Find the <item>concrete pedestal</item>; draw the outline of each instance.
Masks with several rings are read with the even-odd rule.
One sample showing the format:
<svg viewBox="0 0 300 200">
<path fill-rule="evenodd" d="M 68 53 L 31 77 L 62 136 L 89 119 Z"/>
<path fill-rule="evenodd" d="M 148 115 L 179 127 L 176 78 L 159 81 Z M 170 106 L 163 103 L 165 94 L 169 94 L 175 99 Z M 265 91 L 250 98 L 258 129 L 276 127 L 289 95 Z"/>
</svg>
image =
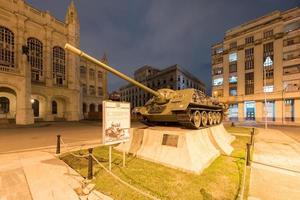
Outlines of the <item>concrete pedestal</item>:
<svg viewBox="0 0 300 200">
<path fill-rule="evenodd" d="M 230 144 L 234 139 L 224 128 L 222 124 L 214 127 L 198 130 L 192 130 L 175 127 L 162 127 L 134 128 L 130 130 L 130 140 L 123 144 L 118 145 L 115 149 L 136 155 L 141 158 L 185 171 L 199 174 L 207 167 L 222 153 L 228 155 L 231 153 L 233 149 Z"/>
</svg>

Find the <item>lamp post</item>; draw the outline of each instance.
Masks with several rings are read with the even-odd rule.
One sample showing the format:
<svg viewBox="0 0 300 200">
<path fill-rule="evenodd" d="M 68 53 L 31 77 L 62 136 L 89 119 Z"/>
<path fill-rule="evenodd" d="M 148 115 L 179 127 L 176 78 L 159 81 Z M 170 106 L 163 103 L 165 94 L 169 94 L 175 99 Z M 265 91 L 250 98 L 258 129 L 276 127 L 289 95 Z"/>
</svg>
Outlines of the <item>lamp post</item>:
<svg viewBox="0 0 300 200">
<path fill-rule="evenodd" d="M 264 65 L 264 98 L 265 104 L 264 108 L 265 120 L 265 129 L 269 128 L 268 127 L 267 122 L 268 124 L 267 116 L 268 118 L 267 104 L 267 100 L 266 89 L 267 91 L 266 86 L 266 68 Z"/>
<path fill-rule="evenodd" d="M 269 55 L 265 60 L 263 65 L 264 81 L 264 91 L 265 107 L 264 105 L 265 113 L 265 129 L 269 128 L 268 127 L 268 121 L 267 116 L 268 118 L 267 102 L 267 82 L 266 78 L 267 80 L 266 71 L 266 67 L 272 66 L 273 64 L 273 62 Z"/>
<path fill-rule="evenodd" d="M 282 124 L 286 123 L 285 122 L 285 113 L 284 115 L 285 109 L 285 98 L 284 94 L 288 86 L 289 85 L 287 85 L 283 87 L 282 94 Z"/>
</svg>

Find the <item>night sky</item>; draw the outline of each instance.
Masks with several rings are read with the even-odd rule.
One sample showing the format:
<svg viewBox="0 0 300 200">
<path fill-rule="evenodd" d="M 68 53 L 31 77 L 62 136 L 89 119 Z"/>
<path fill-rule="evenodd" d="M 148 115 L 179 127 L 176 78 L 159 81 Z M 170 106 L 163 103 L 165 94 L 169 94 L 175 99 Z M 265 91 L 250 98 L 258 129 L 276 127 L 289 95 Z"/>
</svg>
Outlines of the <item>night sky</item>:
<svg viewBox="0 0 300 200">
<path fill-rule="evenodd" d="M 134 70 L 146 64 L 159 68 L 164 68 L 177 63 L 195 75 L 206 84 L 209 92 L 211 85 L 210 47 L 215 43 L 219 42 L 223 39 L 225 31 L 248 21 L 269 13 L 275 10 L 286 10 L 300 5 L 300 0 L 181 0 L 74 0 L 79 14 L 81 30 L 81 48 L 85 51 L 94 56 L 100 58 L 105 51 L 108 56 L 110 65 L 115 67 L 122 72 L 132 76 Z M 52 15 L 63 21 L 70 0 L 53 0 L 49 1 L 33 0 L 25 1 L 34 7 L 44 11 L 49 10 Z M 110 91 L 117 89 L 126 82 L 110 74 L 108 82 Z"/>
</svg>

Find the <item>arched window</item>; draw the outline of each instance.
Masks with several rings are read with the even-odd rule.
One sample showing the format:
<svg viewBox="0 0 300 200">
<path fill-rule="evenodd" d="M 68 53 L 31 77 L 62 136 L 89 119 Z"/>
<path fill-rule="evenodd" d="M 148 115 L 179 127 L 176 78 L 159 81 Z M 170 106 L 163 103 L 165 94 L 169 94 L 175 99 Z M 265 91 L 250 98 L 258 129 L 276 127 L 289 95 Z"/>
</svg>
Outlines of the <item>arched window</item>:
<svg viewBox="0 0 300 200">
<path fill-rule="evenodd" d="M 83 108 L 82 106 L 83 111 L 82 109 L 83 113 L 85 113 L 87 112 L 87 107 L 85 103 L 83 103 Z"/>
<path fill-rule="evenodd" d="M 57 102 L 56 101 L 52 101 L 52 114 L 57 114 Z"/>
<path fill-rule="evenodd" d="M 43 71 L 43 44 L 38 39 L 34 38 L 28 38 L 27 42 L 28 48 L 28 60 L 31 66 L 31 75 L 32 81 L 42 81 Z"/>
<path fill-rule="evenodd" d="M 65 52 L 63 48 L 56 46 L 54 47 L 53 48 L 53 77 L 56 85 L 58 86 L 62 86 L 64 85 L 65 75 Z"/>
<path fill-rule="evenodd" d="M 95 105 L 94 104 L 90 104 L 90 108 L 89 111 L 91 112 L 95 112 Z"/>
<path fill-rule="evenodd" d="M 34 117 L 39 117 L 39 101 L 35 99 L 33 99 L 32 104 L 33 114 L 34 112 Z"/>
<path fill-rule="evenodd" d="M 0 65 L 7 67 L 13 68 L 15 67 L 14 56 L 14 36 L 13 32 L 8 29 L 4 27 L 0 26 Z"/>
<path fill-rule="evenodd" d="M 9 106 L 10 102 L 8 98 L 4 97 L 0 97 L 0 114 L 10 113 L 9 112 Z"/>
</svg>

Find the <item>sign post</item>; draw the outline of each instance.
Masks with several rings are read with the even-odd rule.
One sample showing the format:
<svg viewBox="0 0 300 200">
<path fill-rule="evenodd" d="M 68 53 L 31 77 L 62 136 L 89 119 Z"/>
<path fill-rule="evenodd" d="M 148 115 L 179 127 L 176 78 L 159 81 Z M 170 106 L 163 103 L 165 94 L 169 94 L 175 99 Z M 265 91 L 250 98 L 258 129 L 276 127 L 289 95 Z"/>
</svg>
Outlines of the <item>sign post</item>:
<svg viewBox="0 0 300 200">
<path fill-rule="evenodd" d="M 112 154 L 112 145 L 117 144 L 124 143 L 129 140 L 130 134 L 129 136 L 130 126 L 130 103 L 124 102 L 107 101 L 103 101 L 103 132 L 102 130 L 103 137 L 102 135 L 104 145 L 109 145 L 109 170 L 111 170 Z M 125 156 L 126 158 L 125 151 L 123 153 L 123 166 L 125 166 Z"/>
</svg>

